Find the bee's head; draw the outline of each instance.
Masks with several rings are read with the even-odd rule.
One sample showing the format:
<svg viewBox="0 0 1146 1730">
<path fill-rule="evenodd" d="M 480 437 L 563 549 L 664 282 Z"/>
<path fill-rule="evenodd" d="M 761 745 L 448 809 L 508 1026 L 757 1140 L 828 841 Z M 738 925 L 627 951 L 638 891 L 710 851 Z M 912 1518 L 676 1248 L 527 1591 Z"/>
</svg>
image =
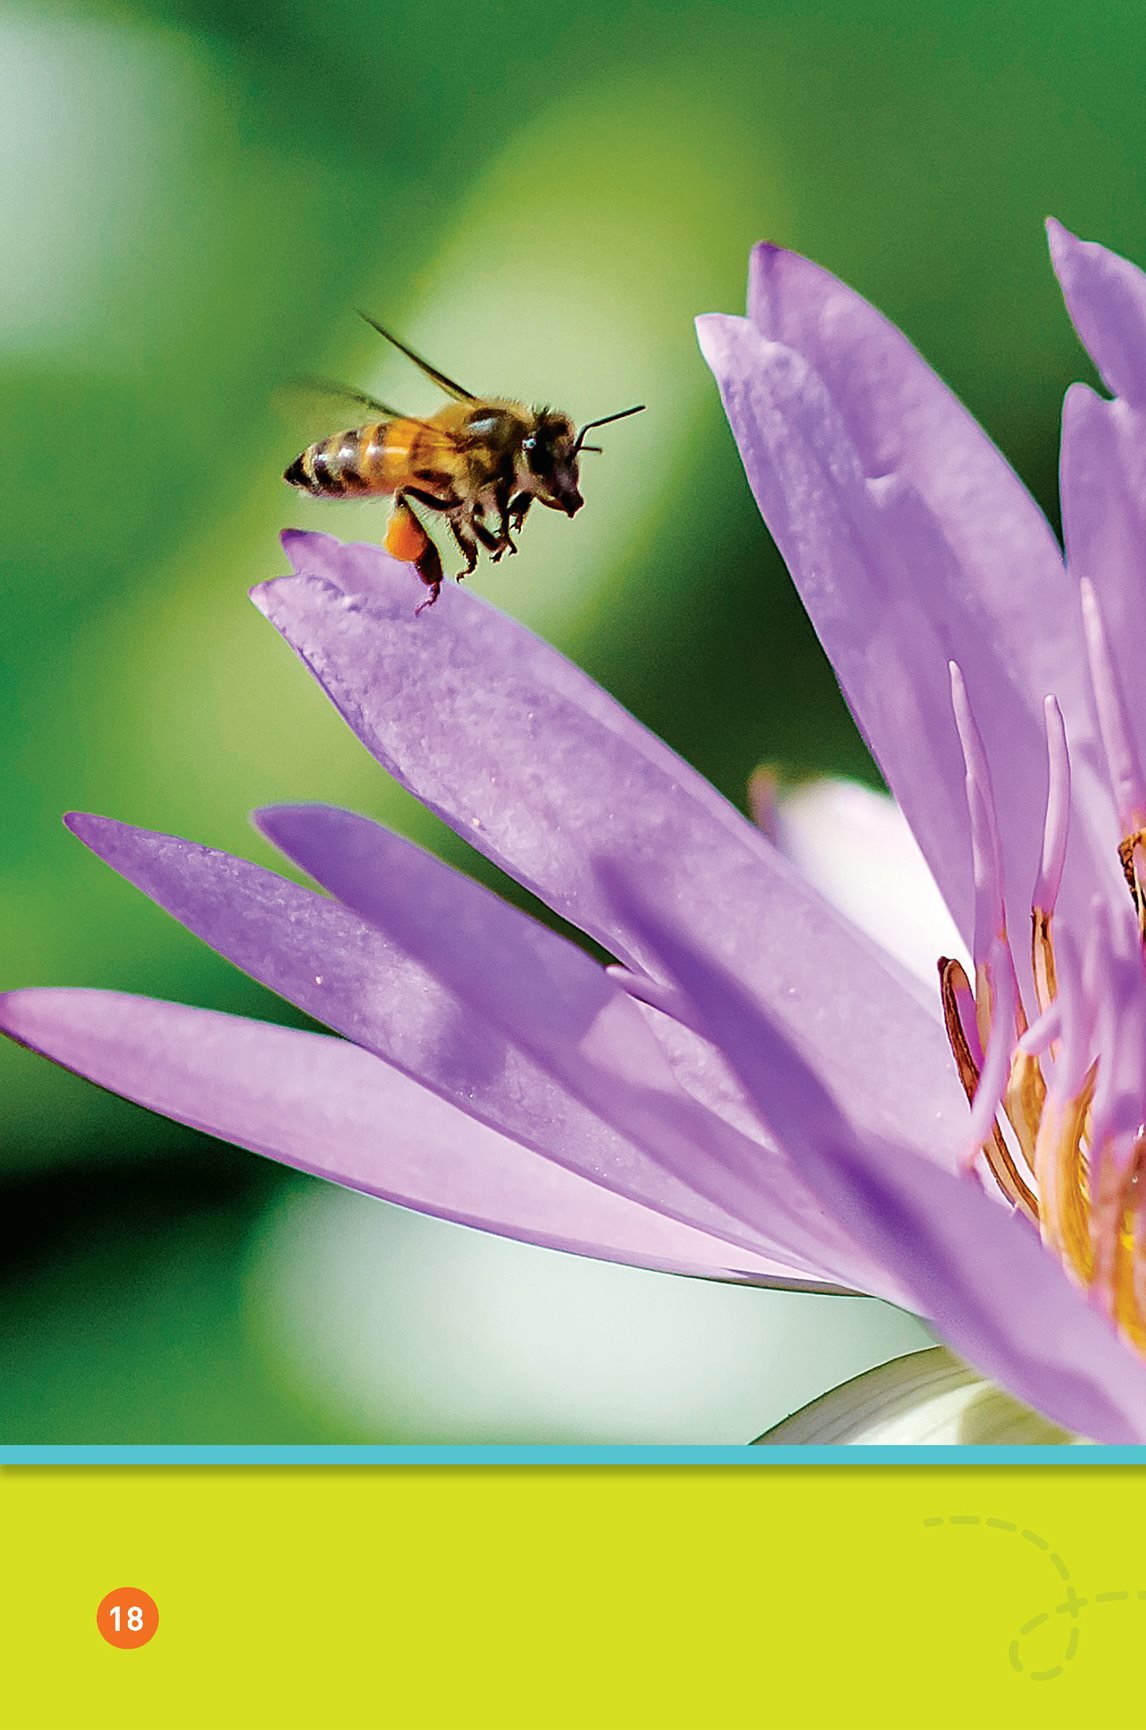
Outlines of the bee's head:
<svg viewBox="0 0 1146 1730">
<path fill-rule="evenodd" d="M 571 517 L 580 509 L 584 501 L 579 489 L 579 451 L 577 429 L 567 415 L 545 409 L 536 411 L 534 422 L 523 439 L 521 449 L 528 480 L 528 489 L 539 502 L 551 509 L 562 510 Z"/>
<path fill-rule="evenodd" d="M 642 411 L 643 405 L 638 406 L 592 421 L 577 429 L 569 417 L 556 411 L 541 409 L 534 411 L 534 422 L 522 442 L 522 457 L 526 467 L 525 488 L 544 505 L 574 515 L 584 502 L 579 489 L 579 461 L 582 450 L 599 451 L 600 447 L 585 444 L 585 434 L 594 427 L 604 425 Z"/>
</svg>

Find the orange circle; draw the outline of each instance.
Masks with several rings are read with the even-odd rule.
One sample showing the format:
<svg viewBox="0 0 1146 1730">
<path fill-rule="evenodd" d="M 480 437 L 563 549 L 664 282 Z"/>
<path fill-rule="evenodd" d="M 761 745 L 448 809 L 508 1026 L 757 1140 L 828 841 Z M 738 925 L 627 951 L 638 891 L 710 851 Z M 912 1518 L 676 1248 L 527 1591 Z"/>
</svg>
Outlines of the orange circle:
<svg viewBox="0 0 1146 1730">
<path fill-rule="evenodd" d="M 99 1632 L 108 1643 L 120 1649 L 135 1649 L 148 1643 L 157 1631 L 159 1620 L 158 1606 L 148 1593 L 137 1588 L 122 1588 L 106 1594 L 97 1608 L 96 1619 Z"/>
</svg>

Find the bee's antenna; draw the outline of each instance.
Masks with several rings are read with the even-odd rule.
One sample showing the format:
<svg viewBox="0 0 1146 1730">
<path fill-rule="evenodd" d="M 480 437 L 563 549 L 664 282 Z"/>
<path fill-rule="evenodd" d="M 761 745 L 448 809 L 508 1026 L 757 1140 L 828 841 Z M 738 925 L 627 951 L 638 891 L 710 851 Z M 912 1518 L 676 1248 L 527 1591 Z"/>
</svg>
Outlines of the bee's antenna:
<svg viewBox="0 0 1146 1730">
<path fill-rule="evenodd" d="M 601 447 L 589 446 L 584 445 L 584 438 L 586 433 L 596 427 L 626 418 L 644 410 L 646 405 L 636 405 L 625 410 L 587 423 L 579 430 L 573 454 L 579 453 L 582 449 L 600 452 Z"/>
</svg>

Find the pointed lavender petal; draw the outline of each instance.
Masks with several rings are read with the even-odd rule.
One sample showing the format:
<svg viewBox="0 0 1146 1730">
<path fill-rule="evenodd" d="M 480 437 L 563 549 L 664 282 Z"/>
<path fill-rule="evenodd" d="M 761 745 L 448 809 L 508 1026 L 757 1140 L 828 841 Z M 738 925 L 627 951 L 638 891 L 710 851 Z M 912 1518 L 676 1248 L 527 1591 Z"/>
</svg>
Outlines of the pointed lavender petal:
<svg viewBox="0 0 1146 1730">
<path fill-rule="evenodd" d="M 1112 395 L 1126 400 L 1134 410 L 1146 411 L 1146 352 L 1143 348 L 1143 333 L 1146 329 L 1146 277 L 1134 264 L 1099 244 L 1081 240 L 1052 218 L 1048 220 L 1047 229 L 1051 258 L 1069 312 L 1077 332 Z"/>
<path fill-rule="evenodd" d="M 587 861 L 593 855 L 628 862 L 661 898 L 703 929 L 769 997 L 779 1015 L 860 1114 L 892 1120 L 903 1139 L 954 1152 L 963 1110 L 933 996 L 836 915 L 716 792 L 563 657 L 470 594 L 451 589 L 432 611 L 414 619 L 404 579 L 384 602 L 314 577 L 296 576 L 265 584 L 253 597 L 322 684 L 367 748 L 405 787 L 563 916 L 640 971 L 641 943 L 606 907 Z M 354 549 L 346 583 L 357 583 L 362 549 Z M 390 579 L 378 556 L 371 566 L 377 587 Z"/>
<path fill-rule="evenodd" d="M 1065 544 L 1071 572 L 1092 584 L 1139 761 L 1146 761 L 1146 658 L 1139 651 L 1142 614 L 1142 573 L 1146 566 L 1146 276 L 1129 262 L 1095 244 L 1082 242 L 1054 222 L 1048 224 L 1052 257 L 1073 323 L 1116 400 L 1106 401 L 1082 384 L 1071 386 L 1064 406 L 1060 476 Z"/>
<path fill-rule="evenodd" d="M 709 1278 L 801 1285 L 801 1273 L 742 1251 L 624 1199 L 539 1156 L 478 1122 L 350 1042 L 201 1009 L 112 992 L 43 988 L 0 996 L 0 1029 L 65 1067 L 149 1109 L 288 1165 L 403 1206 L 507 1237 L 607 1260 Z"/>
<path fill-rule="evenodd" d="M 861 295 L 809 259 L 765 242 L 754 249 L 750 266 L 748 317 L 763 338 L 797 352 L 815 370 L 839 412 L 866 476 L 897 475 L 913 488 L 940 525 L 962 568 L 988 605 L 992 597 L 1014 630 L 1022 631 L 1026 606 L 1046 594 L 1064 594 L 1058 545 L 1038 505 L 979 424 L 901 332 Z"/>
<path fill-rule="evenodd" d="M 425 597 L 424 588 L 411 566 L 393 559 L 376 545 L 365 543 L 347 543 L 331 535 L 310 531 L 285 530 L 279 539 L 294 573 L 318 578 L 332 583 L 344 593 L 375 597 L 384 602 L 402 597 L 408 602 L 410 616 Z"/>
<path fill-rule="evenodd" d="M 408 843 L 394 860 L 402 872 L 411 873 L 416 901 L 425 878 L 441 890 L 427 956 L 416 956 L 390 933 L 367 924 L 339 903 L 227 854 L 97 817 L 73 815 L 68 824 L 93 851 L 214 948 L 269 988 L 476 1118 L 536 1151 L 628 1197 L 743 1248 L 790 1266 L 788 1241 L 760 1233 L 715 1182 L 698 1191 L 683 1155 L 674 1171 L 618 1131 L 608 1113 L 609 1091 L 601 1087 L 588 1110 L 569 1090 L 547 1049 L 560 1050 L 570 1028 L 590 1023 L 607 1007 L 636 1063 L 646 1054 L 658 1071 L 664 1064 L 635 1006 L 586 956 L 575 973 L 565 966 L 560 998 L 531 1000 L 530 1045 L 510 1030 L 523 1019 L 511 993 L 512 1014 L 497 1026 L 483 1012 L 483 1001 L 452 989 L 449 972 L 435 968 L 435 949 L 452 956 L 458 942 L 451 888 L 466 881 Z M 854 1286 L 857 1282 L 817 1259 L 814 1235 L 806 1232 L 807 1275 L 817 1283 Z M 537 927 L 539 943 L 578 957 L 572 946 Z"/>
<path fill-rule="evenodd" d="M 804 259 L 764 246 L 753 257 L 751 320 L 709 316 L 698 321 L 702 349 L 717 378 L 753 491 L 835 669 L 850 706 L 966 938 L 970 935 L 971 887 L 966 855 L 961 766 L 944 694 L 946 662 L 963 665 L 1006 812 L 1005 867 L 1015 929 L 1025 924 L 1037 858 L 1045 778 L 1042 703 L 1048 692 L 1057 695 L 1081 753 L 1095 736 L 1075 597 L 1051 531 L 1026 492 L 982 431 L 901 334 L 858 296 Z M 1089 769 L 1078 780 L 1081 848 L 1095 845 L 1088 832 L 1109 823 L 1109 801 Z"/>
<path fill-rule="evenodd" d="M 684 942 L 636 889 L 613 873 L 608 879 L 614 894 L 660 952 L 665 972 L 694 1006 L 700 1023 L 726 1053 L 774 1134 L 783 1139 L 798 1170 L 849 1232 L 903 1284 L 916 1308 L 960 1357 L 1022 1401 L 1074 1433 L 1113 1443 L 1146 1442 L 1146 1366 L 1122 1341 L 1026 1225 L 969 1179 L 958 1178 L 902 1147 L 854 1135 L 833 1100 L 781 1033 L 763 1005 L 711 956 Z"/>
<path fill-rule="evenodd" d="M 601 1114 L 646 1154 L 658 1173 L 672 1173 L 721 1210 L 724 1232 L 741 1223 L 770 1255 L 793 1256 L 800 1264 L 855 1288 L 880 1290 L 879 1269 L 860 1256 L 795 1181 L 784 1155 L 755 1134 L 749 1138 L 685 1093 L 637 1004 L 582 951 L 536 924 L 497 897 L 369 820 L 335 808 L 312 805 L 275 808 L 258 813 L 258 825 L 290 857 L 350 908 L 380 930 L 398 951 L 415 957 L 484 1023 L 502 1030 L 587 1108 Z M 590 1054 L 606 1046 L 613 1056 L 604 1068 Z M 641 1176 L 631 1172 L 628 1192 L 641 1197 Z"/>
</svg>

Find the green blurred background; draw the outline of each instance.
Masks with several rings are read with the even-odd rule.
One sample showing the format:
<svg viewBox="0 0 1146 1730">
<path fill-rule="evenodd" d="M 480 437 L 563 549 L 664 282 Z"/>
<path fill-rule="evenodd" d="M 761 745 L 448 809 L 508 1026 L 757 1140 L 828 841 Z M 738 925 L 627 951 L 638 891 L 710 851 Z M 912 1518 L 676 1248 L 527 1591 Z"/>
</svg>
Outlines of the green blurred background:
<svg viewBox="0 0 1146 1730">
<path fill-rule="evenodd" d="M 978 414 L 1052 513 L 1060 394 L 1084 369 L 1045 259 L 1044 214 L 1144 259 L 1146 44 L 1140 5 L 862 3 L 536 7 L 410 2 L 125 4 L 0 7 L 0 399 L 4 438 L 1 901 L 5 982 L 114 985 L 272 1017 L 291 1013 L 192 939 L 67 838 L 59 814 L 84 807 L 269 859 L 245 813 L 273 799 L 325 798 L 371 812 L 492 880 L 494 874 L 389 785 L 245 598 L 246 587 L 283 569 L 275 533 L 288 524 L 380 537 L 381 509 L 314 505 L 283 489 L 282 466 L 317 429 L 284 425 L 272 402 L 290 374 L 324 370 L 424 411 L 434 398 L 352 315 L 363 304 L 476 388 L 556 401 L 581 418 L 644 400 L 649 414 L 610 431 L 576 523 L 530 520 L 519 559 L 475 579 L 483 592 L 559 644 L 739 803 L 757 761 L 869 776 L 864 754 L 753 506 L 690 325 L 697 311 L 741 309 L 748 247 L 764 236 L 812 253 L 896 318 Z M 840 1377 L 919 1341 L 918 1324 L 873 1304 L 726 1289 L 582 1263 L 404 1216 L 147 1117 L 8 1047 L 2 1061 L 0 1440 L 9 1441 L 743 1440 Z"/>
</svg>

